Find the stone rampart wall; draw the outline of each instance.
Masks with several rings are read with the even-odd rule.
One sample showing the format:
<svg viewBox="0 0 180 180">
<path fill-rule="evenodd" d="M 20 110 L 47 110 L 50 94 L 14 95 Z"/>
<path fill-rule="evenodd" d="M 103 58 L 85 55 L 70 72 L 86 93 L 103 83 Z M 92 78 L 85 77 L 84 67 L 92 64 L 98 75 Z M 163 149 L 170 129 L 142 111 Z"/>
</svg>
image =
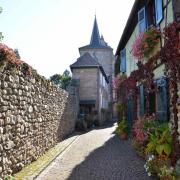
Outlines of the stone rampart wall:
<svg viewBox="0 0 180 180">
<path fill-rule="evenodd" d="M 19 171 L 27 164 L 35 160 L 58 142 L 60 141 L 74 130 L 75 122 L 77 115 L 77 100 L 76 96 L 70 95 L 65 91 L 51 84 L 51 82 L 40 76 L 29 66 L 25 63 L 15 63 L 12 61 L 7 61 L 7 56 L 1 56 L 0 59 L 0 128 L 0 177 L 4 177 L 5 175 L 15 173 Z M 4 53 L 0 52 L 0 56 Z"/>
</svg>

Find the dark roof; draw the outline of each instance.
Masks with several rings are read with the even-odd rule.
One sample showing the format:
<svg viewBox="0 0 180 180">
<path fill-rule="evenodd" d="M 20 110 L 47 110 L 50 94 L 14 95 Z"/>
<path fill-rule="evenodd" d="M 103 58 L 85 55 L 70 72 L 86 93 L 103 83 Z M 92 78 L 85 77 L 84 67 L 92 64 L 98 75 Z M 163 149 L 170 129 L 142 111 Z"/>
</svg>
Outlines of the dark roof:
<svg viewBox="0 0 180 180">
<path fill-rule="evenodd" d="M 95 16 L 93 28 L 91 36 L 90 44 L 79 48 L 80 49 L 87 49 L 91 48 L 89 49 L 93 48 L 92 49 L 96 48 L 101 49 L 105 49 L 109 48 L 107 49 L 112 49 L 111 47 L 106 44 L 102 43 L 101 41 L 102 39 L 100 37 L 98 26 L 96 18 L 96 16 Z"/>
<path fill-rule="evenodd" d="M 72 69 L 87 68 L 99 68 L 104 76 L 107 82 L 109 82 L 105 72 L 101 64 L 96 61 L 96 60 L 87 52 L 85 53 L 77 59 L 77 61 L 71 65 L 70 64 L 71 71 Z"/>
<path fill-rule="evenodd" d="M 131 36 L 137 24 L 138 20 L 138 15 L 137 17 L 138 12 L 144 5 L 147 1 L 141 0 L 135 0 L 134 4 L 131 11 L 127 21 L 122 35 L 116 51 L 116 54 L 114 55 L 119 55 L 121 50 L 123 49 Z"/>
<path fill-rule="evenodd" d="M 72 68 L 79 67 L 88 67 L 89 66 L 94 67 L 98 67 L 102 65 L 100 64 L 87 52 L 86 53 L 82 55 L 82 56 L 78 58 L 76 62 L 69 66 Z"/>
<path fill-rule="evenodd" d="M 99 31 L 97 22 L 96 17 L 96 15 L 94 20 L 93 31 L 92 32 L 90 44 L 96 46 L 97 46 L 101 45 Z"/>
</svg>

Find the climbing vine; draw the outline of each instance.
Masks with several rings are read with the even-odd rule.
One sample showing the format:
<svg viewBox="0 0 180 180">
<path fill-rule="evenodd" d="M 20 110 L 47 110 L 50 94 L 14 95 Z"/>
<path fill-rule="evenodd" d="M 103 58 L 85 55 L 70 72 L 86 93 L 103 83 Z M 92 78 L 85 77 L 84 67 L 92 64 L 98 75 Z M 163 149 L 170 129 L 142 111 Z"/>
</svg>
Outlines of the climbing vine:
<svg viewBox="0 0 180 180">
<path fill-rule="evenodd" d="M 178 95 L 178 86 L 177 82 L 180 82 L 180 41 L 179 36 L 180 24 L 174 22 L 168 26 L 165 30 L 164 33 L 164 37 L 165 41 L 164 46 L 161 51 L 160 55 L 162 63 L 165 64 L 166 74 L 169 80 L 169 90 L 171 93 L 171 103 L 173 115 L 172 117 L 173 129 L 172 133 L 173 137 L 173 163 L 174 165 L 176 161 L 180 156 L 180 150 L 179 152 L 180 147 L 178 139 L 179 134 L 178 131 L 178 111 L 177 107 Z"/>
<path fill-rule="evenodd" d="M 153 84 L 154 76 L 153 72 L 157 65 L 160 59 L 160 63 L 165 65 L 165 76 L 167 77 L 169 84 L 169 92 L 171 92 L 170 100 L 172 109 L 172 114 L 171 119 L 173 126 L 172 128 L 173 144 L 172 162 L 174 165 L 179 157 L 180 159 L 180 145 L 178 139 L 179 135 L 178 130 L 178 111 L 177 107 L 178 95 L 178 82 L 180 82 L 180 37 L 179 39 L 180 26 L 177 22 L 173 22 L 167 26 L 161 34 L 164 39 L 164 44 L 160 51 L 159 51 L 144 64 L 140 60 L 138 63 L 138 70 L 133 71 L 128 78 L 126 78 L 122 83 L 125 88 L 126 96 L 127 100 L 129 96 L 133 97 L 134 103 L 134 119 L 137 119 L 137 98 L 138 94 L 137 83 L 140 83 L 144 85 L 145 93 L 144 91 L 145 96 L 146 108 L 146 116 L 150 115 L 149 100 L 149 93 L 156 90 L 156 88 Z"/>
</svg>

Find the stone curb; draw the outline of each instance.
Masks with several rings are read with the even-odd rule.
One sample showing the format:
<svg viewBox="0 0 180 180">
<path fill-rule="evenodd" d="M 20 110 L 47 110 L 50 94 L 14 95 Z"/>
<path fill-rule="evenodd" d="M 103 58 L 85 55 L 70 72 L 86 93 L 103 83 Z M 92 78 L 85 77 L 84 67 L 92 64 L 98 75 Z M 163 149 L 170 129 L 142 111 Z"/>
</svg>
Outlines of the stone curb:
<svg viewBox="0 0 180 180">
<path fill-rule="evenodd" d="M 69 147 L 77 140 L 80 135 L 79 134 L 75 134 L 75 135 L 70 137 L 59 143 L 54 147 L 50 149 L 50 150 L 38 159 L 37 161 L 33 162 L 35 164 L 39 163 L 41 161 L 41 157 L 46 157 L 48 152 L 52 150 L 54 148 L 54 149 L 56 148 L 60 148 L 59 152 L 54 156 L 53 155 L 51 159 L 46 162 L 39 168 L 33 171 L 31 169 L 32 163 L 28 165 L 24 168 L 27 170 L 22 169 L 22 171 L 20 171 L 20 172 L 14 175 L 15 179 L 16 180 L 34 180 L 49 166 L 50 166 L 53 161 L 60 155 L 65 152 L 68 148 Z M 24 174 L 23 171 L 27 171 L 28 169 L 28 167 L 30 172 L 31 170 L 31 173 L 29 175 Z M 20 175 L 23 174 L 25 175 L 23 176 L 24 175 Z"/>
</svg>

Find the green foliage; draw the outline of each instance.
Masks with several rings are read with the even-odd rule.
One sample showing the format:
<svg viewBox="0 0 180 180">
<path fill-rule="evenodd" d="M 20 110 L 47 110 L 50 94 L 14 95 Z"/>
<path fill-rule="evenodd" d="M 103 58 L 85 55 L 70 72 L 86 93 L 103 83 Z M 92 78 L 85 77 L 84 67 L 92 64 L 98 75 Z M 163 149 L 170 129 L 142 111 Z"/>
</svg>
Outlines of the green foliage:
<svg viewBox="0 0 180 180">
<path fill-rule="evenodd" d="M 79 119 L 76 121 L 75 128 L 77 131 L 87 131 L 87 122 L 83 119 Z"/>
<path fill-rule="evenodd" d="M 29 75 L 27 74 L 31 75 L 32 73 L 32 69 L 30 67 L 27 63 L 23 63 L 21 66 L 22 71 L 25 75 Z"/>
<path fill-rule="evenodd" d="M 160 125 L 155 130 L 155 131 L 150 134 L 150 138 L 146 148 L 146 153 L 157 153 L 159 155 L 163 155 L 170 156 L 170 155 L 172 151 L 172 139 L 169 128 L 168 123 L 164 123 Z"/>
<path fill-rule="evenodd" d="M 158 122 L 155 118 L 151 117 L 146 117 L 143 122 L 144 122 L 143 125 L 143 130 L 145 133 L 146 131 L 148 135 L 149 134 L 155 131 L 156 128 L 160 125 L 159 120 Z"/>
<path fill-rule="evenodd" d="M 149 176 L 153 175 L 157 175 L 161 180 L 175 180 L 176 178 L 176 174 L 175 170 L 171 166 L 171 159 L 170 159 L 172 151 L 172 137 L 168 123 L 161 123 L 154 118 L 156 117 L 150 116 L 149 117 L 145 117 L 142 119 L 138 120 L 133 123 L 137 126 L 133 126 L 134 131 L 134 135 L 133 144 L 135 148 L 139 153 L 141 156 L 146 155 L 147 159 L 146 163 L 144 166 Z M 146 136 L 145 141 L 140 141 L 144 143 L 137 143 L 140 142 L 138 140 L 144 139 L 144 132 Z"/>
<path fill-rule="evenodd" d="M 149 56 L 152 52 L 154 48 L 158 43 L 159 41 L 160 36 L 161 38 L 161 33 L 158 29 L 153 27 L 154 28 L 151 28 L 145 31 L 142 39 L 141 46 L 141 50 L 144 56 L 145 57 L 149 57 Z"/>
<path fill-rule="evenodd" d="M 92 114 L 88 114 L 85 116 L 85 120 L 87 124 L 87 128 L 89 128 L 93 127 L 94 121 L 94 115 Z"/>
<path fill-rule="evenodd" d="M 177 176 L 175 171 L 173 167 L 171 167 L 169 168 L 168 166 L 164 165 L 165 166 L 161 167 L 159 171 L 160 171 L 158 174 L 158 175 L 160 178 L 161 179 L 176 180 L 176 176 Z"/>
<path fill-rule="evenodd" d="M 155 155 L 151 155 L 147 160 L 144 166 L 145 169 L 149 176 L 156 174 L 158 170 L 157 171 L 158 168 L 156 160 L 154 156 Z"/>
<path fill-rule="evenodd" d="M 76 130 L 79 131 L 85 131 L 90 128 L 101 125 L 99 123 L 98 116 L 96 111 L 94 111 L 89 114 L 79 114 L 78 121 L 77 119 L 76 126 Z"/>
<path fill-rule="evenodd" d="M 54 74 L 54 75 L 50 77 L 50 80 L 56 85 L 60 86 L 61 81 L 60 80 L 60 74 Z"/>
<path fill-rule="evenodd" d="M 4 37 L 3 36 L 1 31 L 0 33 L 0 43 L 2 41 Z"/>
<path fill-rule="evenodd" d="M 54 75 L 50 77 L 50 80 L 56 85 L 64 89 L 66 89 L 70 83 L 71 81 L 71 76 L 69 71 L 67 70 L 65 70 L 62 75 L 60 74 L 54 74 Z"/>
<path fill-rule="evenodd" d="M 61 88 L 66 89 L 67 87 L 70 83 L 71 79 L 70 72 L 67 70 L 66 69 L 61 77 Z"/>
<path fill-rule="evenodd" d="M 125 108 L 125 105 L 122 103 L 117 103 L 116 106 L 117 111 L 119 112 L 123 112 Z"/>
<path fill-rule="evenodd" d="M 161 167 L 162 169 L 165 165 L 169 170 L 171 167 L 170 159 L 166 156 L 158 156 L 150 155 L 145 164 L 144 167 L 148 173 L 149 176 L 161 173 Z"/>
<path fill-rule="evenodd" d="M 14 180 L 14 177 L 10 175 L 8 175 L 4 177 L 4 180 Z"/>
<path fill-rule="evenodd" d="M 145 156 L 145 152 L 144 154 L 145 150 L 145 147 L 142 145 L 143 144 L 133 139 L 132 142 L 132 144 L 134 148 L 139 156 L 144 158 Z"/>
<path fill-rule="evenodd" d="M 124 133 L 128 133 L 128 127 L 126 122 L 124 118 L 123 121 L 122 119 L 119 123 L 118 121 L 118 127 L 116 129 L 116 133 L 119 134 Z"/>
<path fill-rule="evenodd" d="M 3 36 L 1 31 L 0 33 L 0 43 L 2 41 L 4 37 Z M 3 9 L 2 8 L 1 6 L 0 8 L 0 14 L 1 14 Z"/>
</svg>

